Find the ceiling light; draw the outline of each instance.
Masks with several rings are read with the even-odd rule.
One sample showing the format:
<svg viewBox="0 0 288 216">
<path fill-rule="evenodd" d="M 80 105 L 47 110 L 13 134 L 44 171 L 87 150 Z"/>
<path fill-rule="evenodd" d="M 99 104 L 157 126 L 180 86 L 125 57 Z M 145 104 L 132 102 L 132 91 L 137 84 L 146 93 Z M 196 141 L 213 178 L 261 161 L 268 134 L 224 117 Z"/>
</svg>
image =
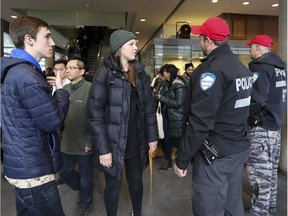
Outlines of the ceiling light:
<svg viewBox="0 0 288 216">
<path fill-rule="evenodd" d="M 140 32 L 138 31 L 136 31 L 135 34 L 140 34 Z"/>
<path fill-rule="evenodd" d="M 17 17 L 18 16 L 12 15 L 11 14 L 11 18 L 16 19 Z"/>
<path fill-rule="evenodd" d="M 278 7 L 280 5 L 278 4 L 272 4 L 272 7 Z"/>
<path fill-rule="evenodd" d="M 211 3 L 218 3 L 218 0 L 211 0 Z"/>
<path fill-rule="evenodd" d="M 145 22 L 147 20 L 143 18 L 139 20 L 142 22 Z"/>
<path fill-rule="evenodd" d="M 244 2 L 241 4 L 245 5 L 249 5 L 249 2 Z"/>
</svg>

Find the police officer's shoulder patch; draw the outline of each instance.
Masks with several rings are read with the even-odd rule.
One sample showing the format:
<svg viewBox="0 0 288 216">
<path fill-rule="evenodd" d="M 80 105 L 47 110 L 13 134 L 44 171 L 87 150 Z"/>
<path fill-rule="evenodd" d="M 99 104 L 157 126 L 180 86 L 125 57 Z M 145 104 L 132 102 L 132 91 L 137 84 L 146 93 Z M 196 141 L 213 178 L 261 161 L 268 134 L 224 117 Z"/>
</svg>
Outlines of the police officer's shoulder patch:
<svg viewBox="0 0 288 216">
<path fill-rule="evenodd" d="M 257 80 L 259 76 L 259 72 L 253 72 L 253 83 Z"/>
<path fill-rule="evenodd" d="M 216 80 L 216 76 L 213 73 L 209 72 L 205 72 L 201 75 L 200 80 L 200 85 L 201 89 L 205 91 L 212 87 L 214 84 Z"/>
</svg>

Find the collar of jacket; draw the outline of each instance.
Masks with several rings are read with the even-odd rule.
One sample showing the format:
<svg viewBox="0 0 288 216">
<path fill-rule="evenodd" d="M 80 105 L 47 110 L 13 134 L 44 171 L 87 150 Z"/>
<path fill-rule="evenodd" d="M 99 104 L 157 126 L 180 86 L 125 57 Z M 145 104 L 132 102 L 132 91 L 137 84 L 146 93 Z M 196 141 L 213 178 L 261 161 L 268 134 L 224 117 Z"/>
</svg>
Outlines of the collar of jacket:
<svg viewBox="0 0 288 216">
<path fill-rule="evenodd" d="M 81 87 L 85 82 L 85 80 L 83 77 L 81 80 L 74 84 L 70 83 L 69 86 L 72 91 L 74 91 Z"/>
<path fill-rule="evenodd" d="M 218 47 L 213 50 L 212 51 L 207 57 L 201 60 L 202 63 L 206 61 L 207 61 L 211 60 L 210 61 L 216 57 L 222 55 L 227 54 L 231 54 L 233 53 L 229 45 L 227 44 L 222 44 L 222 45 Z"/>
<path fill-rule="evenodd" d="M 27 61 L 31 63 L 38 69 L 42 72 L 42 70 L 39 63 L 36 60 L 36 59 L 23 49 L 13 49 L 11 53 L 11 57 Z"/>
</svg>

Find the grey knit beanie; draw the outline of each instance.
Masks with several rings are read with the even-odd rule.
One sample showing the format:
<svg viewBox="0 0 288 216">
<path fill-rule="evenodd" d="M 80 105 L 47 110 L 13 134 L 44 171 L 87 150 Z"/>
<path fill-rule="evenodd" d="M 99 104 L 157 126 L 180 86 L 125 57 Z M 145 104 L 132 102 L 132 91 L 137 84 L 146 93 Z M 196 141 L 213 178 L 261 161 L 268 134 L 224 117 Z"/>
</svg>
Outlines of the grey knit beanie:
<svg viewBox="0 0 288 216">
<path fill-rule="evenodd" d="M 110 46 L 113 53 L 114 53 L 124 44 L 128 41 L 132 39 L 137 39 L 135 35 L 131 32 L 124 30 L 117 30 L 113 32 L 110 37 Z"/>
</svg>

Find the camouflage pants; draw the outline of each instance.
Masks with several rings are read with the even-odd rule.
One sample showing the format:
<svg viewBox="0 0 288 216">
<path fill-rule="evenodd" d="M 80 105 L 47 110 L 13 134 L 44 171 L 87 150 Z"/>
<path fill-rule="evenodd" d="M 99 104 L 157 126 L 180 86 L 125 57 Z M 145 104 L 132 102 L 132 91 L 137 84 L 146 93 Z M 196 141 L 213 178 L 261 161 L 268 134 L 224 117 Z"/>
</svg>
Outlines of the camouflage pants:
<svg viewBox="0 0 288 216">
<path fill-rule="evenodd" d="M 259 127 L 254 127 L 250 132 L 251 146 L 249 158 L 246 164 L 248 175 L 249 182 L 253 190 L 253 193 L 251 201 L 251 211 L 257 215 L 269 215 L 269 208 L 276 208 L 277 188 L 277 173 L 280 153 L 281 137 L 281 131 L 272 131 Z"/>
</svg>

